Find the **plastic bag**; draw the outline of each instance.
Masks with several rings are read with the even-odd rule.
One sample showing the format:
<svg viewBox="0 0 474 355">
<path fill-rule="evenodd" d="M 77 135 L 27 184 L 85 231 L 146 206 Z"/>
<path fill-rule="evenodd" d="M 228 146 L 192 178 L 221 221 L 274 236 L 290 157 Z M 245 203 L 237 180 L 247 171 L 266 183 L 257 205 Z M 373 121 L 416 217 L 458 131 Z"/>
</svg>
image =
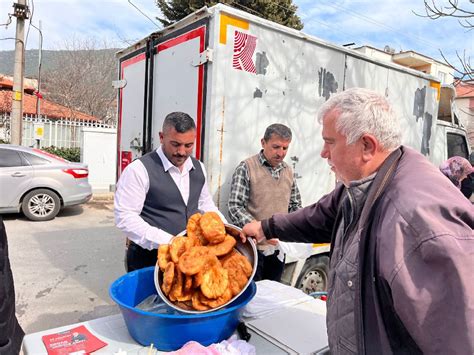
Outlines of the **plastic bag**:
<svg viewBox="0 0 474 355">
<path fill-rule="evenodd" d="M 244 317 L 256 318 L 260 318 L 281 309 L 282 307 L 294 305 L 311 299 L 313 298 L 302 291 L 293 287 L 282 284 L 281 283 L 269 280 L 257 281 L 257 291 L 255 297 L 244 307 L 243 314 Z"/>
</svg>

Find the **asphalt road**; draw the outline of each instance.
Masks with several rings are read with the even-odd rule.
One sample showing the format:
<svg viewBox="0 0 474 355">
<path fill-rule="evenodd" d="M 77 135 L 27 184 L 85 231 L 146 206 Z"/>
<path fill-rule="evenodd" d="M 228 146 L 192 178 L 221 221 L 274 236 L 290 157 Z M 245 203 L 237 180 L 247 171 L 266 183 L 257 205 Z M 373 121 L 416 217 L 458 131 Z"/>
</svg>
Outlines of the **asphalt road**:
<svg viewBox="0 0 474 355">
<path fill-rule="evenodd" d="M 10 259 L 13 273 L 16 296 L 16 310 L 19 321 L 26 333 L 30 333 L 118 313 L 119 310 L 108 294 L 109 285 L 117 278 L 125 273 L 123 261 L 125 240 L 122 234 L 114 225 L 112 200 L 103 199 L 89 202 L 85 205 L 66 208 L 52 221 L 44 222 L 30 222 L 20 214 L 3 215 L 8 237 Z"/>
</svg>

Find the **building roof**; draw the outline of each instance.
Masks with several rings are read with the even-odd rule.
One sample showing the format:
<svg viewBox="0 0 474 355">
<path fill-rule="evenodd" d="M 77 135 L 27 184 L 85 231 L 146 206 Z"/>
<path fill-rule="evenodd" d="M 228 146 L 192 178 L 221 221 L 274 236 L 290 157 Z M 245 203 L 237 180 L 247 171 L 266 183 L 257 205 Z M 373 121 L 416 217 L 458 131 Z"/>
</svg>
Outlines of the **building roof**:
<svg viewBox="0 0 474 355">
<path fill-rule="evenodd" d="M 99 121 L 99 119 L 93 116 L 74 110 L 68 108 L 45 99 L 40 99 L 40 111 L 43 116 L 54 119 L 59 119 L 63 118 L 75 120 L 81 120 L 95 122 Z M 12 109 L 12 103 L 13 83 L 10 79 L 0 76 L 0 113 L 10 113 Z M 37 90 L 34 87 L 26 86 L 24 87 L 23 104 L 23 113 L 26 115 L 36 115 L 37 96 L 32 94 Z"/>
<path fill-rule="evenodd" d="M 13 81 L 8 78 L 4 76 L 0 75 L 0 90 L 4 89 L 8 89 L 13 90 Z M 24 85 L 24 91 L 27 93 L 33 94 L 36 89 L 34 87 L 30 86 Z"/>
<path fill-rule="evenodd" d="M 470 83 L 471 82 L 457 82 L 455 85 L 457 98 L 474 98 L 474 82 Z"/>
<path fill-rule="evenodd" d="M 68 108 L 44 99 L 40 99 L 40 108 L 41 114 L 48 117 L 54 119 L 66 118 L 74 120 L 82 120 L 94 122 L 100 121 L 99 119 L 93 116 L 77 111 Z M 37 96 L 25 93 L 23 97 L 23 113 L 26 115 L 36 115 Z M 7 112 L 11 112 L 12 106 L 12 91 L 6 90 L 0 90 L 0 113 Z"/>
</svg>

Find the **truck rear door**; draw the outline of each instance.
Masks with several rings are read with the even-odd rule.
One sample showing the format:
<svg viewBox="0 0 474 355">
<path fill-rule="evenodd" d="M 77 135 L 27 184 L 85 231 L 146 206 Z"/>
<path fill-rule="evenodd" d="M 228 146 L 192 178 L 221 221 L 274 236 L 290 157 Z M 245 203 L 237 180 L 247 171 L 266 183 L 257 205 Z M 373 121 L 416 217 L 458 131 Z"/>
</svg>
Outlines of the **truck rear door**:
<svg viewBox="0 0 474 355">
<path fill-rule="evenodd" d="M 181 111 L 187 113 L 194 118 L 197 128 L 197 138 L 195 148 L 195 157 L 200 158 L 201 154 L 205 100 L 204 89 L 207 72 L 206 61 L 206 55 L 208 19 L 203 19 L 163 36 L 152 35 L 141 44 L 141 48 L 119 59 L 119 72 L 118 147 L 118 175 L 133 160 L 158 147 L 160 143 L 159 136 L 164 119 L 167 114 L 174 111 Z"/>
<path fill-rule="evenodd" d="M 153 79 L 151 86 L 152 90 L 151 128 L 151 148 L 153 149 L 159 146 L 159 134 L 165 117 L 169 112 L 180 111 L 185 112 L 195 119 L 197 130 L 197 138 L 195 148 L 195 156 L 199 159 L 201 155 L 205 99 L 204 91 L 207 69 L 205 51 L 207 44 L 207 18 L 194 23 L 171 34 L 160 38 L 153 43 L 155 50 L 152 67 Z"/>
<path fill-rule="evenodd" d="M 145 80 L 145 66 L 146 62 L 145 47 L 124 57 L 119 60 L 119 78 L 122 82 L 121 87 L 118 93 L 118 123 L 117 138 L 118 142 L 117 149 L 117 177 L 130 162 L 141 156 L 141 152 L 143 140 L 143 127 Z"/>
</svg>

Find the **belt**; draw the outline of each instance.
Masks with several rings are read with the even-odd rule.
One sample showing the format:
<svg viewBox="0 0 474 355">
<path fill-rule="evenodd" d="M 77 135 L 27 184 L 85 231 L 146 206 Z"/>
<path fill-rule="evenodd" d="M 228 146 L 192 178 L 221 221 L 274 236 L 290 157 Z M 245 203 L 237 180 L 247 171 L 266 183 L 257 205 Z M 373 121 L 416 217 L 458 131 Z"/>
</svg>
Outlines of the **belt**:
<svg viewBox="0 0 474 355">
<path fill-rule="evenodd" d="M 148 251 L 156 250 L 158 249 L 151 249 L 153 250 L 146 249 L 141 246 L 138 244 L 127 238 L 126 241 L 126 249 L 127 249 L 132 245 Z"/>
<path fill-rule="evenodd" d="M 126 248 L 127 248 L 132 245 L 139 247 L 143 249 L 145 249 L 138 244 L 127 238 L 126 241 Z"/>
</svg>

